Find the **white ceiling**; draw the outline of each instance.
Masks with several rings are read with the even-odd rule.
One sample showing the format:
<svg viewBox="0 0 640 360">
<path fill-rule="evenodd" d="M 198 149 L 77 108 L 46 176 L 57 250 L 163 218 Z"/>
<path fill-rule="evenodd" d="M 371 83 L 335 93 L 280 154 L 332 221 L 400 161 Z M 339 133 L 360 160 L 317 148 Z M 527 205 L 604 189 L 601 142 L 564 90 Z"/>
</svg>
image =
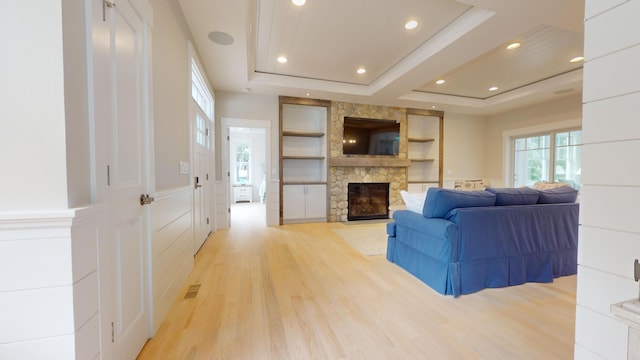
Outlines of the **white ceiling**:
<svg viewBox="0 0 640 360">
<path fill-rule="evenodd" d="M 582 83 L 582 63 L 569 63 L 570 58 L 582 55 L 584 1 L 577 0 L 310 0 L 302 7 L 294 6 L 290 0 L 178 0 L 191 31 L 195 45 L 215 90 L 306 97 L 384 105 L 422 108 L 485 115 L 581 93 Z M 207 37 L 213 30 L 227 33 L 235 39 L 231 45 L 218 45 Z M 403 29 L 407 20 L 418 20 L 419 26 L 413 30 Z M 517 50 L 507 50 L 506 46 L 515 40 L 522 44 Z M 284 65 L 275 60 L 282 54 L 289 59 Z M 358 67 L 366 67 L 366 74 L 356 74 Z M 439 78 L 447 81 L 441 85 L 434 84 Z M 497 86 L 499 90 L 489 91 L 490 86 Z"/>
</svg>

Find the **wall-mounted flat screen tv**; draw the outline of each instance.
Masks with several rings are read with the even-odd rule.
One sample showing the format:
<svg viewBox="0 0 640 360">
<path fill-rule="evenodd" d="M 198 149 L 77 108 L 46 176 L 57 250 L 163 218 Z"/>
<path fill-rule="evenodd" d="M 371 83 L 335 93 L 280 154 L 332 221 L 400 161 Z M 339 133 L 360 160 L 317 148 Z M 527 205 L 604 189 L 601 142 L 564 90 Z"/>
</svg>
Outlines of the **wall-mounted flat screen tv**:
<svg viewBox="0 0 640 360">
<path fill-rule="evenodd" d="M 400 124 L 394 120 L 386 120 L 348 117 L 344 117 L 343 148 L 343 154 L 352 155 L 378 155 L 397 156 L 399 151 L 400 133 Z"/>
</svg>

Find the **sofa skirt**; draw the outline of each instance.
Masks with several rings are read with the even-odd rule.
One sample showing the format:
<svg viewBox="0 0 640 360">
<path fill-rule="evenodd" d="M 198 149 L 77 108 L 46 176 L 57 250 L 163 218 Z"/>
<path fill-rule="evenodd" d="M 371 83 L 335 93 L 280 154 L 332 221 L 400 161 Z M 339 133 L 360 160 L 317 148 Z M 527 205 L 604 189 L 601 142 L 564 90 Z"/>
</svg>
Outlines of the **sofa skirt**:
<svg viewBox="0 0 640 360">
<path fill-rule="evenodd" d="M 497 288 L 518 285 L 530 282 L 553 282 L 553 279 L 562 276 L 575 275 L 577 271 L 577 249 L 558 250 L 551 253 L 541 253 L 524 255 L 498 259 L 488 259 L 450 263 L 428 256 L 405 244 L 393 237 L 389 236 L 387 251 L 387 259 L 401 267 L 439 293 L 456 297 L 465 294 L 470 294 L 486 288 Z"/>
</svg>

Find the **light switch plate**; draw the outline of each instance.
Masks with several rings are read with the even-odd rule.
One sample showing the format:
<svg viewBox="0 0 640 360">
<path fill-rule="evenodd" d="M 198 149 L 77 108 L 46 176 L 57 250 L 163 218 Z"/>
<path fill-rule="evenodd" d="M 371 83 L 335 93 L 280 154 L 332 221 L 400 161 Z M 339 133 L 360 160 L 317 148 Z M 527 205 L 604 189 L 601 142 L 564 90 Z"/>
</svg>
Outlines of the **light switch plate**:
<svg viewBox="0 0 640 360">
<path fill-rule="evenodd" d="M 180 161 L 179 168 L 179 174 L 182 175 L 188 175 L 189 173 L 189 163 L 184 161 Z"/>
</svg>

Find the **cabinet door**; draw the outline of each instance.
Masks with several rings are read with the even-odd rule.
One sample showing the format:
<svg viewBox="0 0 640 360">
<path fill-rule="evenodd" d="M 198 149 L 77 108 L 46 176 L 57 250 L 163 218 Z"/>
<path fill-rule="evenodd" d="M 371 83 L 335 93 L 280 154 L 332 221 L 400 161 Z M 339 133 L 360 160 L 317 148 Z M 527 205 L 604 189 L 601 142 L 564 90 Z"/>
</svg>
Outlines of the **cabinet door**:
<svg viewBox="0 0 640 360">
<path fill-rule="evenodd" d="M 305 186 L 301 185 L 283 185 L 283 219 L 301 219 L 305 217 Z"/>
<path fill-rule="evenodd" d="M 326 186 L 324 185 L 310 185 L 306 187 L 306 218 L 326 218 L 326 197 L 327 199 Z"/>
</svg>

